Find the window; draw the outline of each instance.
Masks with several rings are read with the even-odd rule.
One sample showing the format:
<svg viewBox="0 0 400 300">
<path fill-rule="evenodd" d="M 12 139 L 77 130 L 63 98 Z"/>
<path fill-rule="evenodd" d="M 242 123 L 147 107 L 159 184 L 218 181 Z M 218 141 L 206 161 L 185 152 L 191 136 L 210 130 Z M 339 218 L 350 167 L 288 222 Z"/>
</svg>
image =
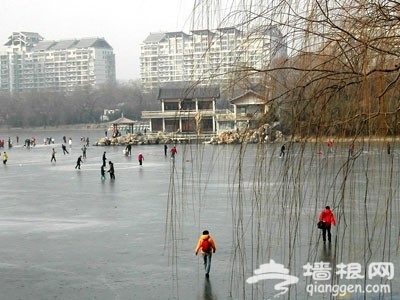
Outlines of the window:
<svg viewBox="0 0 400 300">
<path fill-rule="evenodd" d="M 185 110 L 187 111 L 192 110 L 196 110 L 196 105 L 195 101 L 194 101 L 191 99 L 184 99 L 181 104 L 181 110 Z"/>
<path fill-rule="evenodd" d="M 164 105 L 164 110 L 167 111 L 175 110 L 179 110 L 179 106 L 177 102 L 165 102 Z"/>
<path fill-rule="evenodd" d="M 201 110 L 209 110 L 213 108 L 212 102 L 210 101 L 199 101 L 198 104 L 198 109 Z"/>
</svg>

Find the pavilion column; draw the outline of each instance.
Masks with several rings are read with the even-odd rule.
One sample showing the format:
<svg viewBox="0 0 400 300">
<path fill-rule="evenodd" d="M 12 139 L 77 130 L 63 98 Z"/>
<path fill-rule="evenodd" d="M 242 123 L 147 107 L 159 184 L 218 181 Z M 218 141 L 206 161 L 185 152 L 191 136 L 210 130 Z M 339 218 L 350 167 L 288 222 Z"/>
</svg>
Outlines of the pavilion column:
<svg viewBox="0 0 400 300">
<path fill-rule="evenodd" d="M 212 123 L 213 129 L 213 133 L 216 133 L 216 117 L 214 113 L 212 117 L 213 122 Z"/>
<path fill-rule="evenodd" d="M 238 106 L 234 105 L 234 117 L 235 115 L 234 124 L 234 130 L 237 130 L 237 107 Z"/>
<path fill-rule="evenodd" d="M 216 100 L 214 97 L 212 102 L 213 116 L 213 133 L 216 133 L 217 129 L 216 122 L 217 124 L 216 117 L 216 105 L 215 107 Z"/>
</svg>

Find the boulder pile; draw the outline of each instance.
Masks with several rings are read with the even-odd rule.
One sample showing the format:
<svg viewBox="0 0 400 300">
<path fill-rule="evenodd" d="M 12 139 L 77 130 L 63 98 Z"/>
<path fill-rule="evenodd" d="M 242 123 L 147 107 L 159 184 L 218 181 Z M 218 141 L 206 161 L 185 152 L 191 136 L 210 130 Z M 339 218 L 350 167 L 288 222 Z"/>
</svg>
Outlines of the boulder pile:
<svg viewBox="0 0 400 300">
<path fill-rule="evenodd" d="M 184 135 L 178 136 L 172 133 L 166 134 L 162 132 L 154 133 L 143 135 L 145 134 L 139 133 L 122 135 L 114 137 L 104 137 L 98 140 L 93 146 L 125 146 L 129 144 L 132 145 L 143 145 L 162 144 L 179 143 L 183 143 L 188 142 L 188 138 Z"/>
<path fill-rule="evenodd" d="M 207 143 L 216 145 L 221 144 L 229 144 L 250 143 L 255 143 L 278 142 L 283 142 L 284 138 L 282 132 L 278 131 L 273 132 L 270 136 L 265 133 L 265 131 L 247 129 L 242 131 L 236 130 L 227 130 L 221 133 L 217 136 L 211 138 Z"/>
<path fill-rule="evenodd" d="M 214 145 L 223 144 L 255 143 L 279 142 L 283 142 L 284 138 L 280 131 L 275 131 L 272 135 L 267 135 L 264 131 L 247 129 L 245 130 L 227 130 L 216 136 L 211 136 L 207 141 L 205 135 L 202 139 L 195 135 L 191 136 L 186 134 L 166 133 L 160 132 L 147 134 L 145 135 L 141 133 L 121 135 L 116 137 L 103 137 L 94 144 L 96 146 L 125 146 L 129 144 L 132 145 L 143 145 L 180 143 L 203 142 Z"/>
</svg>

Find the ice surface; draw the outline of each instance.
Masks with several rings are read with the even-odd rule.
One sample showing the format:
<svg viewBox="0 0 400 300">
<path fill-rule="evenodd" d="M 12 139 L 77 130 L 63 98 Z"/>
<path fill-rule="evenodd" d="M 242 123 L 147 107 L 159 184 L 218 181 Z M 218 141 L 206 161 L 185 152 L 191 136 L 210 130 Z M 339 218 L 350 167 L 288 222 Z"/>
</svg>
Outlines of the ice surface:
<svg viewBox="0 0 400 300">
<path fill-rule="evenodd" d="M 123 147 L 88 147 L 87 156 L 79 170 L 74 169 L 78 156 L 82 154 L 80 136 L 89 136 L 92 143 L 100 137 L 105 131 L 2 132 L 2 139 L 13 138 L 15 147 L 1 149 L 9 155 L 8 165 L 0 165 L 0 299 L 186 299 L 266 299 L 274 295 L 273 285 L 266 282 L 254 286 L 244 283 L 258 267 L 272 259 L 290 269 L 291 274 L 301 278 L 297 286 L 281 299 L 306 299 L 305 286 L 310 280 L 303 275 L 303 264 L 325 261 L 335 264 L 354 262 L 366 267 L 369 262 L 387 260 L 399 265 L 397 245 L 399 228 L 398 180 L 388 183 L 389 174 L 399 174 L 399 157 L 396 151 L 391 160 L 383 154 L 379 147 L 361 152 L 350 172 L 346 173 L 348 157 L 345 147 L 333 154 L 318 156 L 312 147 L 301 153 L 298 145 L 288 151 L 288 158 L 278 158 L 279 145 L 247 146 L 178 145 L 178 155 L 174 161 L 164 155 L 163 145 L 133 146 L 131 157 L 123 156 Z M 201 256 L 194 256 L 194 248 L 203 229 L 208 229 L 216 241 L 217 251 L 213 258 L 210 280 L 204 278 Z M 317 214 L 326 204 L 330 204 L 337 215 L 339 226 L 333 229 L 334 240 L 332 245 L 323 246 L 316 225 Z M 115 165 L 116 181 L 100 179 L 100 170 L 102 151 Z M 70 155 L 63 155 L 61 146 L 63 134 L 73 139 Z M 22 146 L 24 138 L 37 136 L 37 146 L 28 150 Z M 393 282 L 393 295 L 399 296 L 399 278 L 396 272 Z M 55 145 L 43 145 L 43 139 L 50 136 L 55 137 Z M 385 209 L 392 209 L 390 223 L 385 222 Z M 143 166 L 139 166 L 137 158 L 140 151 L 145 156 Z M 56 163 L 50 163 L 52 147 L 56 149 Z M 343 189 L 343 176 L 349 175 L 348 187 Z M 368 185 L 368 198 L 362 197 Z M 302 168 L 289 169 L 301 163 Z M 309 298 L 322 299 L 321 294 Z M 19 145 L 15 140 L 16 135 L 20 136 Z M 346 201 L 340 201 L 342 191 Z M 393 201 L 388 204 L 388 194 Z"/>
</svg>

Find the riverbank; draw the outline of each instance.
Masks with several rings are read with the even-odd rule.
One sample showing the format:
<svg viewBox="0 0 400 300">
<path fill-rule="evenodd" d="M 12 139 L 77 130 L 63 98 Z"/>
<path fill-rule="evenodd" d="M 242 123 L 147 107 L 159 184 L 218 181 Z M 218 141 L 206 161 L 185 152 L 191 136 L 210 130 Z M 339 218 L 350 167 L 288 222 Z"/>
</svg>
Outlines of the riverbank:
<svg viewBox="0 0 400 300">
<path fill-rule="evenodd" d="M 244 132 L 239 132 L 235 130 L 228 130 L 218 134 L 200 134 L 180 133 L 150 132 L 146 134 L 139 133 L 122 135 L 118 137 L 102 137 L 93 144 L 98 146 L 111 145 L 126 145 L 128 144 L 137 145 L 175 143 L 183 144 L 200 143 L 206 143 L 215 145 L 226 144 L 255 143 L 286 143 L 290 142 L 301 143 L 318 143 L 325 144 L 330 139 L 337 143 L 387 142 L 400 142 L 400 136 L 362 136 L 354 137 L 332 136 L 323 136 L 317 137 L 313 136 L 307 137 L 295 137 L 279 135 L 273 138 L 261 135 L 255 130 L 247 130 Z M 107 130 L 111 127 L 109 123 L 90 123 L 88 124 L 68 124 L 56 126 L 24 127 L 18 127 L 0 126 L 0 133 L 7 133 L 11 131 L 43 132 L 76 131 L 92 131 Z"/>
</svg>

